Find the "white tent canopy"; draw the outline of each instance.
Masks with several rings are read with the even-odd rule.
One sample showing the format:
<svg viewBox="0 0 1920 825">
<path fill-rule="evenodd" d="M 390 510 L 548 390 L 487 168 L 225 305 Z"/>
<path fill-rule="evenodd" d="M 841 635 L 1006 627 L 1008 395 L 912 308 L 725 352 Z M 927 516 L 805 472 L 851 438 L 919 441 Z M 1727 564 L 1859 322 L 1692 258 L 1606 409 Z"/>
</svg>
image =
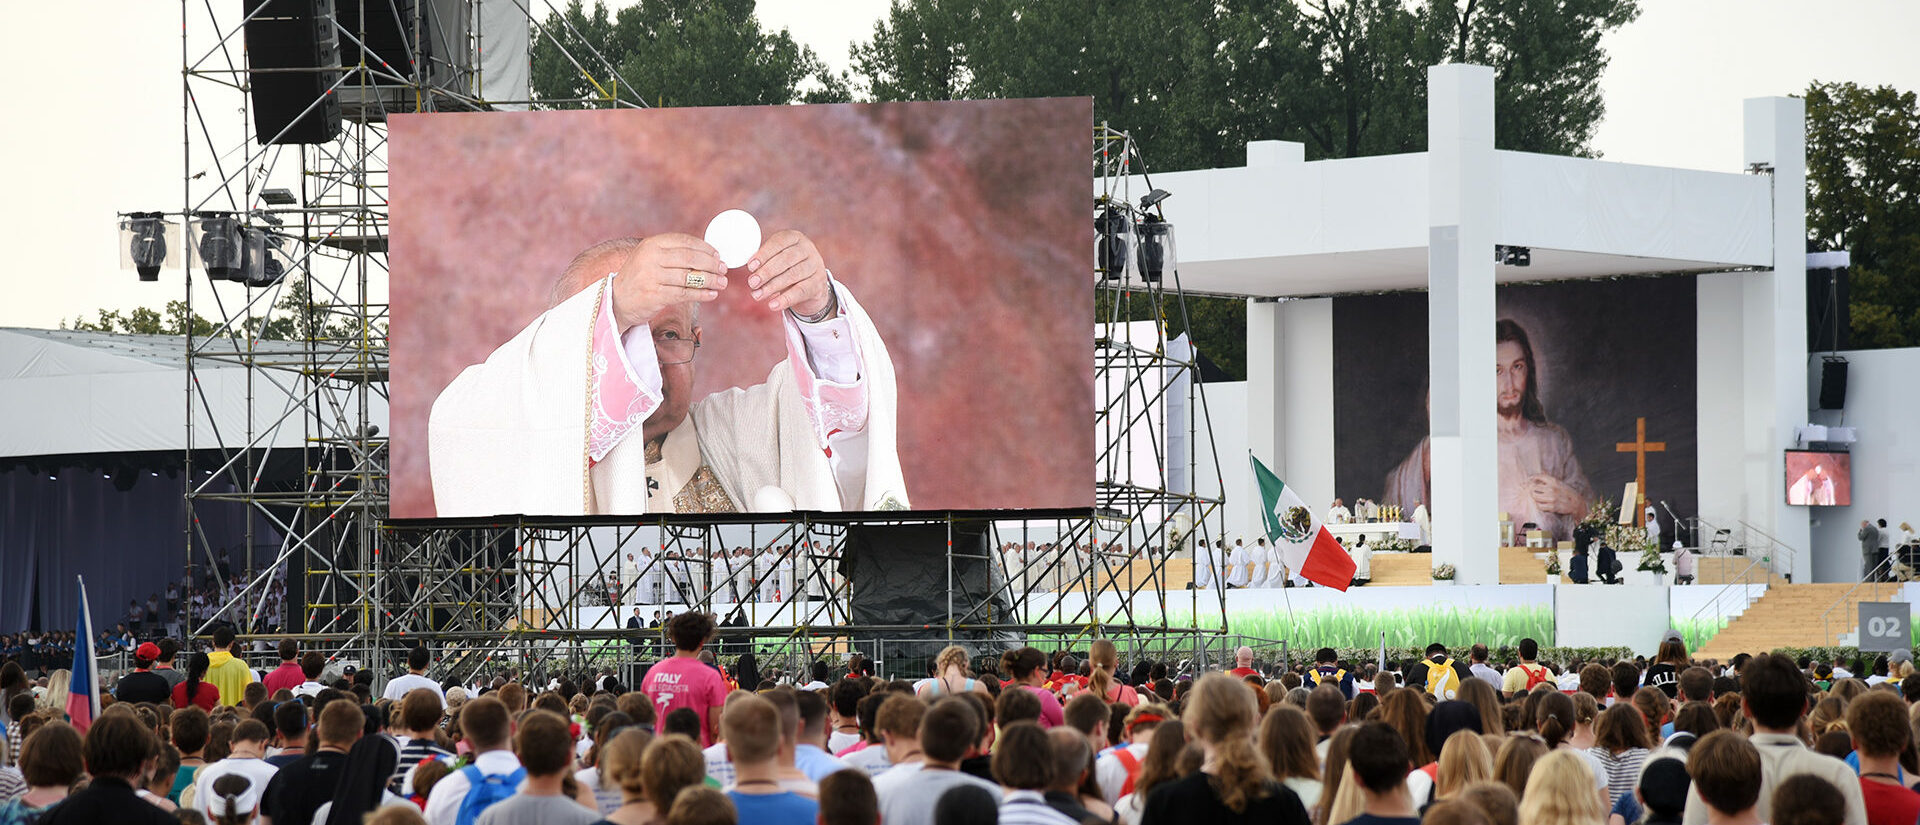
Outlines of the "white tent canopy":
<svg viewBox="0 0 1920 825">
<path fill-rule="evenodd" d="M 302 447 L 307 433 L 302 409 L 304 380 L 291 371 L 261 370 L 249 371 L 236 364 L 207 359 L 195 363 L 200 392 L 187 398 L 186 343 L 182 337 L 0 327 L 0 422 L 0 458 L 31 456 L 184 450 L 187 446 L 187 420 L 191 409 L 195 449 L 238 448 L 248 444 L 257 449 Z M 370 420 L 385 428 L 388 413 L 385 399 L 371 393 Z M 296 356 L 301 348 L 295 343 L 262 341 L 258 351 Z"/>
</svg>

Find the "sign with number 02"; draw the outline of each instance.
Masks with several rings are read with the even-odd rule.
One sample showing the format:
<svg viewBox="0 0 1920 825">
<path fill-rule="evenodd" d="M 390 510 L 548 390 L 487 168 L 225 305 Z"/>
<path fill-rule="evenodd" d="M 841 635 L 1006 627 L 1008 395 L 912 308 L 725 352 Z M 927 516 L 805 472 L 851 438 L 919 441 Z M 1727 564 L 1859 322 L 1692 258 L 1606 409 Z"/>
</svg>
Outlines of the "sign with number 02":
<svg viewBox="0 0 1920 825">
<path fill-rule="evenodd" d="M 1859 647 L 1862 651 L 1883 652 L 1901 649 L 1911 649 L 1911 606 L 1904 602 L 1879 603 L 1863 602 L 1859 604 Z"/>
</svg>

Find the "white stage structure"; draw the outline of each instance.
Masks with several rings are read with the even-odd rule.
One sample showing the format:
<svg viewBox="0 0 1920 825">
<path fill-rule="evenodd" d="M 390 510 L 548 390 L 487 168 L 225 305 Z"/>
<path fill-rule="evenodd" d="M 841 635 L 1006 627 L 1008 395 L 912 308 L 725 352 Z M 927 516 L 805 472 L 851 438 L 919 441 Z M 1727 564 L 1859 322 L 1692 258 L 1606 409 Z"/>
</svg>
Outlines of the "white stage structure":
<svg viewBox="0 0 1920 825">
<path fill-rule="evenodd" d="M 1808 417 L 1804 244 L 1806 187 L 1803 102 L 1785 97 L 1745 101 L 1745 152 L 1724 174 L 1495 150 L 1493 72 L 1484 66 L 1446 65 L 1429 69 L 1429 152 L 1306 162 L 1302 144 L 1270 141 L 1248 144 L 1246 167 L 1160 174 L 1155 183 L 1180 195 L 1166 203 L 1167 219 L 1182 225 L 1182 275 L 1190 292 L 1253 297 L 1249 306 L 1247 411 L 1250 447 L 1321 506 L 1334 495 L 1332 307 L 1327 295 L 1417 289 L 1430 291 L 1434 562 L 1456 564 L 1461 583 L 1497 583 L 1496 442 L 1493 377 L 1495 283 L 1699 272 L 1699 515 L 1716 523 L 1746 523 L 1778 543 L 1779 572 L 1811 581 L 1808 511 L 1785 505 L 1783 453 Z M 1495 265 L 1495 244 L 1530 247 L 1530 268 Z"/>
</svg>

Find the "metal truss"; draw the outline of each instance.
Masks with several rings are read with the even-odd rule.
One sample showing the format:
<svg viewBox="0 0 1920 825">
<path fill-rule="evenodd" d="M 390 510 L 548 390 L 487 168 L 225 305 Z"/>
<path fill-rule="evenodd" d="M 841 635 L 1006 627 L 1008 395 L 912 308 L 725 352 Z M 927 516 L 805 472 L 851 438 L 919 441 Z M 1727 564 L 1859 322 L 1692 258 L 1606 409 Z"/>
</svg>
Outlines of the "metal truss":
<svg viewBox="0 0 1920 825">
<path fill-rule="evenodd" d="M 657 632 L 624 627 L 634 608 L 712 611 L 723 624 L 716 647 L 724 656 L 752 650 L 767 664 L 793 670 L 816 658 L 862 652 L 881 659 L 897 640 L 1013 633 L 1068 645 L 1097 636 L 1116 637 L 1124 648 L 1205 661 L 1220 655 L 1225 603 L 1217 591 L 1183 597 L 1191 622 L 1171 621 L 1165 564 L 1175 553 L 1217 534 L 1221 499 L 1193 493 L 1195 415 L 1180 424 L 1188 450 L 1169 452 L 1168 423 L 1154 413 L 1173 400 L 1204 416 L 1194 356 L 1169 352 L 1162 322 L 1150 340 L 1110 335 L 1115 322 L 1142 307 L 1154 319 L 1185 316 L 1176 269 L 1169 281 L 1101 281 L 1107 302 L 1094 366 L 1101 380 L 1127 390 L 1095 413 L 1103 434 L 1093 512 L 651 517 L 641 521 L 522 519 L 488 522 L 388 523 L 388 444 L 377 425 L 387 402 L 387 114 L 418 111 L 485 111 L 503 104 L 634 105 L 609 98 L 579 101 L 485 101 L 475 95 L 469 74 L 431 62 L 378 54 L 340 26 L 361 57 L 324 91 L 341 99 L 342 130 L 325 144 L 270 145 L 253 132 L 242 39 L 245 21 L 216 16 L 211 0 L 182 0 L 183 204 L 169 219 L 185 223 L 203 212 L 227 213 L 272 238 L 282 274 L 266 286 L 214 285 L 204 261 L 188 257 L 184 301 L 213 324 L 186 335 L 188 406 L 185 563 L 189 579 L 214 568 L 219 549 L 198 526 L 197 510 L 243 506 L 248 514 L 243 588 L 219 607 L 245 638 L 302 640 L 303 646 L 386 675 L 414 644 L 431 644 L 446 676 L 461 679 L 505 670 L 529 676 L 625 665 L 657 653 Z M 851 527 L 926 522 L 988 522 L 990 592 L 950 595 L 943 622 L 915 627 L 856 625 L 838 563 Z M 1148 213 L 1127 198 L 1139 152 L 1125 133 L 1096 134 L 1097 211 L 1113 206 L 1138 221 Z M 202 377 L 208 370 L 244 370 L 248 413 L 241 431 L 220 427 Z M 287 593 L 284 628 L 269 628 L 260 604 L 282 574 Z M 599 55 L 566 55 L 585 76 L 619 79 Z M 558 46 L 567 32 L 548 31 L 530 4 L 514 0 L 538 37 Z M 1149 449 L 1158 477 L 1114 474 Z M 407 21 L 418 43 L 431 22 L 417 16 Z M 211 631 L 204 615 L 188 626 L 195 636 Z M 981 562 L 949 553 L 948 568 Z"/>
</svg>

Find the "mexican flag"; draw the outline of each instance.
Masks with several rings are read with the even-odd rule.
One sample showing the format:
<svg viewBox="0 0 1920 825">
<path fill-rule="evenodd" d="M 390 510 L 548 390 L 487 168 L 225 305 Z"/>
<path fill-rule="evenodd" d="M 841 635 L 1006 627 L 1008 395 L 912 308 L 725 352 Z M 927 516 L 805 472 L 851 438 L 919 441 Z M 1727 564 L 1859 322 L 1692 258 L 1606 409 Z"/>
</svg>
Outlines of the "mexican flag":
<svg viewBox="0 0 1920 825">
<path fill-rule="evenodd" d="M 1262 517 L 1267 537 L 1282 553 L 1286 566 L 1308 580 L 1344 592 L 1350 585 L 1357 566 L 1346 551 L 1323 526 L 1293 488 L 1287 486 L 1266 466 L 1250 454 L 1253 472 L 1263 501 Z"/>
</svg>

